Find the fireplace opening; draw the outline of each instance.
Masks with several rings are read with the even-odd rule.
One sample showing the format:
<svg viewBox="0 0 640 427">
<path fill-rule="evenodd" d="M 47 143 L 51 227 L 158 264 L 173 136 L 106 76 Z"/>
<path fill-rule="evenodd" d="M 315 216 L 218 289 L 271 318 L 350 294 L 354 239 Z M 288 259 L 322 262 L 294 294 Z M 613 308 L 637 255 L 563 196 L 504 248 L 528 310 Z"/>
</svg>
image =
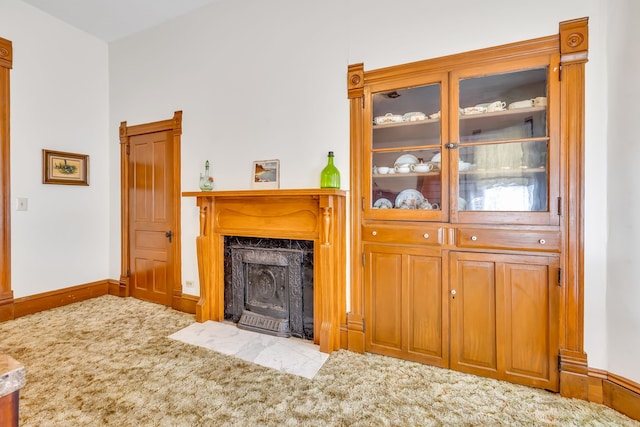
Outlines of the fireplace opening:
<svg viewBox="0 0 640 427">
<path fill-rule="evenodd" d="M 225 281 L 224 299 L 225 303 L 225 319 L 235 322 L 241 328 L 283 337 L 295 337 L 313 340 L 314 321 L 313 304 L 313 241 L 226 236 L 224 245 Z"/>
</svg>

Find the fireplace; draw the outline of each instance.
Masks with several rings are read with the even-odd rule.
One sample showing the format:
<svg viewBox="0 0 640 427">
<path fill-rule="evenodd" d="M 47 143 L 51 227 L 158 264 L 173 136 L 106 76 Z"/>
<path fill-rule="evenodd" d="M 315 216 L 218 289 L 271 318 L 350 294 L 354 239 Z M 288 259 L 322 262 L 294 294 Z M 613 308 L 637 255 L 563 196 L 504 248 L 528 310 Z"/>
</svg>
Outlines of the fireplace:
<svg viewBox="0 0 640 427">
<path fill-rule="evenodd" d="M 313 341 L 314 318 L 313 307 L 313 242 L 287 239 L 271 239 L 231 236 L 226 236 L 224 240 L 225 256 L 225 283 L 224 296 L 225 306 L 224 319 L 235 322 L 240 328 L 283 337 L 292 336 Z"/>
<path fill-rule="evenodd" d="M 186 197 L 195 197 L 200 211 L 200 232 L 196 239 L 200 285 L 200 299 L 196 307 L 196 319 L 200 322 L 211 320 L 219 321 L 225 319 L 225 238 L 230 236 L 264 239 L 285 239 L 311 242 L 313 247 L 313 274 L 312 333 L 313 342 L 320 345 L 320 351 L 328 353 L 346 346 L 346 265 L 345 192 L 334 189 L 291 189 L 287 190 L 261 190 L 190 192 L 182 193 Z"/>
</svg>

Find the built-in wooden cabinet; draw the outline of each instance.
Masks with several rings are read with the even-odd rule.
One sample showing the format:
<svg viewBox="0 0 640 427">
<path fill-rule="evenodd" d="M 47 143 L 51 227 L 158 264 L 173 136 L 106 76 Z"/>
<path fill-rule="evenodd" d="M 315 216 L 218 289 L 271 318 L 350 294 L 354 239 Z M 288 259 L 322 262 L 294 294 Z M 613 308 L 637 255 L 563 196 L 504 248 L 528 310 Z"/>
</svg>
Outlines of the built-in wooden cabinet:
<svg viewBox="0 0 640 427">
<path fill-rule="evenodd" d="M 574 75 L 567 80 L 565 69 L 583 68 L 586 57 L 562 56 L 567 45 L 574 49 L 586 40 L 586 19 L 561 23 L 561 33 L 573 30 L 565 39 L 554 36 L 366 72 L 362 63 L 350 66 L 348 72 L 351 123 L 352 245 L 351 305 L 347 320 L 348 348 L 392 356 L 552 390 L 560 390 L 560 363 L 563 350 L 571 350 L 572 357 L 582 352 L 582 336 L 575 336 L 583 321 L 575 315 L 582 303 L 579 269 L 581 226 L 574 223 L 581 209 L 580 160 L 570 156 L 582 149 L 576 125 L 582 123 L 582 80 Z M 580 369 L 568 369 L 573 376 Z"/>
</svg>

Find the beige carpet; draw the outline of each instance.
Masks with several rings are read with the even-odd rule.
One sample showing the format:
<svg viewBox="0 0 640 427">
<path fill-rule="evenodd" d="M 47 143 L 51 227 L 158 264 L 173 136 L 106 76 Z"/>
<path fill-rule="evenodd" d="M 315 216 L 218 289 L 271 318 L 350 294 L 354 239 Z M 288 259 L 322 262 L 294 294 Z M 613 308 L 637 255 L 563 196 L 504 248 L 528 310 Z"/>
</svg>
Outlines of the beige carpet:
<svg viewBox="0 0 640 427">
<path fill-rule="evenodd" d="M 167 337 L 192 323 L 193 316 L 134 299 L 105 296 L 0 324 L 0 352 L 10 355 L 26 365 L 27 383 L 21 392 L 20 417 L 23 426 L 355 426 L 636 426 L 640 424 L 604 406 L 565 398 L 545 391 L 380 356 L 339 351 L 332 354 L 313 380 L 280 372 L 199 347 L 172 340 Z"/>
</svg>

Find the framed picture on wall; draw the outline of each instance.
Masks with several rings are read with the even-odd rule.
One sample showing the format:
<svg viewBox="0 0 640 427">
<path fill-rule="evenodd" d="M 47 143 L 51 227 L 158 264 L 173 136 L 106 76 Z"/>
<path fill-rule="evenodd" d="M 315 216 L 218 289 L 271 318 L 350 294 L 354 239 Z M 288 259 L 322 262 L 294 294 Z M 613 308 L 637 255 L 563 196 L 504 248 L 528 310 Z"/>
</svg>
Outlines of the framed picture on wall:
<svg viewBox="0 0 640 427">
<path fill-rule="evenodd" d="M 43 149 L 43 184 L 79 185 L 89 186 L 89 156 L 87 155 L 64 152 Z"/>
<path fill-rule="evenodd" d="M 280 171 L 280 162 L 277 158 L 273 160 L 266 160 L 254 161 L 252 167 L 251 188 L 256 189 L 279 189 Z"/>
</svg>

